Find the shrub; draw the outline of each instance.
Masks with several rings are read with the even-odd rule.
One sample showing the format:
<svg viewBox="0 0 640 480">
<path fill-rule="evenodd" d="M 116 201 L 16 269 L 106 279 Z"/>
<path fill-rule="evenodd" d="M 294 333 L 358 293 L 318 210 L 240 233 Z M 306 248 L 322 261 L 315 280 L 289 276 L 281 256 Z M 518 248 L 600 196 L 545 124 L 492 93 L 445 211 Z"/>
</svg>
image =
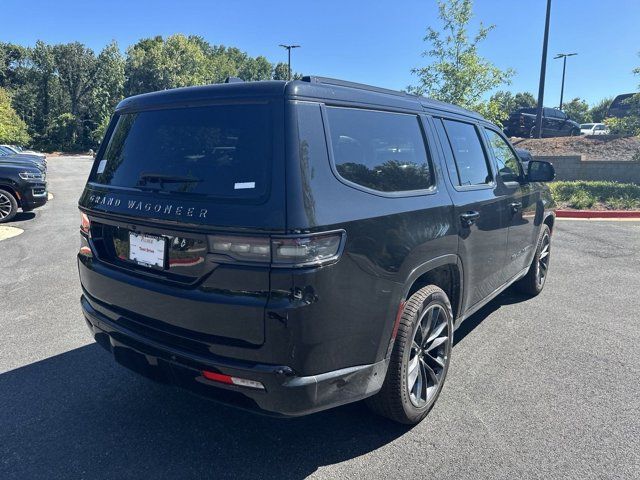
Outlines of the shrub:
<svg viewBox="0 0 640 480">
<path fill-rule="evenodd" d="M 589 209 L 595 207 L 601 207 L 607 209 L 640 209 L 640 185 L 605 181 L 558 181 L 550 184 L 550 188 L 554 199 L 558 206 L 579 209 Z"/>
<path fill-rule="evenodd" d="M 611 134 L 628 135 L 636 136 L 640 135 L 640 116 L 631 115 L 623 118 L 607 118 L 603 121 L 609 128 Z"/>
</svg>

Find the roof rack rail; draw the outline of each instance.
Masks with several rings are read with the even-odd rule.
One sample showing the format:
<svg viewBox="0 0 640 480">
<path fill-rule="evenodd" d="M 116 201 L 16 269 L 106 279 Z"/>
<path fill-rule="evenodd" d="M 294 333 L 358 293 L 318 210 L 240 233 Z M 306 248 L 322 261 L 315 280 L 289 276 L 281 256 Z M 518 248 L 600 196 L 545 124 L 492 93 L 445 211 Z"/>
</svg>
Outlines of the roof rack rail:
<svg viewBox="0 0 640 480">
<path fill-rule="evenodd" d="M 339 86 L 359 89 L 399 96 L 414 96 L 414 95 L 395 90 L 372 86 L 370 85 L 347 81 L 332 78 L 316 76 L 304 76 L 301 80 L 305 82 Z"/>
</svg>

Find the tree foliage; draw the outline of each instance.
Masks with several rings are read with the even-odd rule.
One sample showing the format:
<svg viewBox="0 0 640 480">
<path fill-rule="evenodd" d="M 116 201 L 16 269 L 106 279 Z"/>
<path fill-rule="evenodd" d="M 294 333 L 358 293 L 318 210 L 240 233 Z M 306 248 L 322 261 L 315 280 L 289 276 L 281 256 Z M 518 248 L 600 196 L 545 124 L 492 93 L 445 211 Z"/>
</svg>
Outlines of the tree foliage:
<svg viewBox="0 0 640 480">
<path fill-rule="evenodd" d="M 604 99 L 603 99 L 590 108 L 589 113 L 592 122 L 596 122 L 599 123 L 603 122 L 605 118 L 610 105 L 611 105 L 613 98 L 609 97 Z"/>
<path fill-rule="evenodd" d="M 18 115 L 11 105 L 11 100 L 9 95 L 5 89 L 0 88 L 0 144 L 25 144 L 29 142 L 30 138 L 27 131 L 27 125 Z"/>
<path fill-rule="evenodd" d="M 221 82 L 228 76 L 236 76 L 246 80 L 287 79 L 287 64 L 281 63 L 274 66 L 263 56 L 253 57 L 237 48 L 211 44 L 201 37 L 177 34 L 166 37 L 143 38 L 123 52 L 114 41 L 97 53 L 78 42 L 52 45 L 39 41 L 31 48 L 0 42 L 0 87 L 6 90 L 13 112 L 17 114 L 18 131 L 26 125 L 34 146 L 47 150 L 84 150 L 96 147 L 102 137 L 117 103 L 124 97 L 164 89 Z M 28 136 L 12 136 L 12 143 L 29 143 Z"/>
<path fill-rule="evenodd" d="M 439 16 L 442 24 L 441 31 L 429 26 L 424 40 L 430 44 L 430 49 L 423 52 L 423 56 L 430 59 L 430 63 L 423 67 L 414 68 L 411 72 L 418 76 L 419 84 L 408 88 L 410 92 L 430 97 L 467 108 L 476 109 L 483 103 L 482 98 L 484 94 L 501 85 L 509 83 L 514 71 L 510 69 L 502 70 L 478 54 L 478 45 L 485 40 L 494 26 L 484 26 L 481 22 L 477 32 L 470 37 L 468 27 L 473 15 L 472 8 L 472 0 L 448 0 L 438 2 Z"/>
<path fill-rule="evenodd" d="M 490 98 L 488 102 L 482 102 L 476 105 L 475 109 L 487 119 L 498 125 L 502 125 L 512 112 L 522 108 L 528 108 L 535 107 L 537 102 L 534 96 L 528 92 L 521 92 L 514 94 L 508 91 L 501 90 L 494 93 Z"/>
<path fill-rule="evenodd" d="M 563 110 L 571 120 L 581 124 L 591 122 L 592 120 L 591 112 L 588 103 L 584 100 L 577 97 L 567 103 L 563 103 Z"/>
</svg>

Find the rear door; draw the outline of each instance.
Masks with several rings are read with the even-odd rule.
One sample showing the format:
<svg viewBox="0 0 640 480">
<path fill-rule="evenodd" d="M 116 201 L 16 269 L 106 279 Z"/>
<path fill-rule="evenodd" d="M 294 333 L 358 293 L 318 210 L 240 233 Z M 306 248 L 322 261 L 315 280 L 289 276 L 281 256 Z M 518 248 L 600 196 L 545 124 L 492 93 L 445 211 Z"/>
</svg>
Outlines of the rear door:
<svg viewBox="0 0 640 480">
<path fill-rule="evenodd" d="M 508 227 L 508 219 L 500 197 L 496 192 L 497 186 L 487 153 L 480 132 L 475 124 L 462 120 L 444 118 L 435 120 L 435 124 L 446 161 L 449 179 L 449 188 L 459 225 L 459 254 L 462 261 L 465 280 L 463 291 L 465 310 L 472 308 L 502 285 L 506 279 L 503 266 L 505 257 Z"/>
</svg>

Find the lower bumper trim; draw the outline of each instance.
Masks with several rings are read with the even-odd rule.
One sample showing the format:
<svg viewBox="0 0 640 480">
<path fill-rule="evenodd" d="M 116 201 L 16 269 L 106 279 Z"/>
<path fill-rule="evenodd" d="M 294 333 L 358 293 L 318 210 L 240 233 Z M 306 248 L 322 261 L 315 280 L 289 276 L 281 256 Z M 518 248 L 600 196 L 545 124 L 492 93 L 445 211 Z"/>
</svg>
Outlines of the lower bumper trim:
<svg viewBox="0 0 640 480">
<path fill-rule="evenodd" d="M 199 395 L 230 405 L 270 415 L 289 417 L 301 416 L 363 399 L 378 392 L 382 386 L 388 365 L 386 360 L 367 365 L 355 366 L 311 376 L 297 376 L 289 367 L 260 364 L 247 364 L 236 360 L 207 359 L 158 344 L 126 330 L 95 310 L 83 296 L 81 302 L 83 313 L 96 342 L 112 353 L 118 363 L 146 377 L 162 383 L 177 385 Z M 264 384 L 264 390 L 254 389 L 212 381 L 203 376 L 203 370 L 218 372 L 224 375 L 250 379 Z"/>
</svg>

